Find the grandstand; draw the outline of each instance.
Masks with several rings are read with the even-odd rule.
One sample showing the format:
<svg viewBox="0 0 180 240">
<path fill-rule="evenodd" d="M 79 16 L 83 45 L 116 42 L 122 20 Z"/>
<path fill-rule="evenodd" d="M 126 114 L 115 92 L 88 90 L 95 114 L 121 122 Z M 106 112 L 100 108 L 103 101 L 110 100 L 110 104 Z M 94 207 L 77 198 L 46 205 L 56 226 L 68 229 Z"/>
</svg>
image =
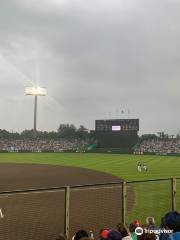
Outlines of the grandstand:
<svg viewBox="0 0 180 240">
<path fill-rule="evenodd" d="M 151 139 L 145 140 L 143 141 L 134 148 L 134 153 L 147 154 L 145 153 L 154 154 L 175 154 L 179 154 L 180 152 L 180 139 L 178 138 L 168 138 L 164 139 L 160 138 L 154 138 L 156 139 Z"/>
<path fill-rule="evenodd" d="M 61 139 L 57 140 L 51 139 L 52 140 L 44 139 L 45 140 L 39 139 L 22 139 L 24 140 L 18 139 L 3 139 L 5 140 L 0 140 L 0 152 L 61 152 L 68 151 L 77 152 L 83 150 L 88 144 L 88 140 L 72 139 Z"/>
</svg>

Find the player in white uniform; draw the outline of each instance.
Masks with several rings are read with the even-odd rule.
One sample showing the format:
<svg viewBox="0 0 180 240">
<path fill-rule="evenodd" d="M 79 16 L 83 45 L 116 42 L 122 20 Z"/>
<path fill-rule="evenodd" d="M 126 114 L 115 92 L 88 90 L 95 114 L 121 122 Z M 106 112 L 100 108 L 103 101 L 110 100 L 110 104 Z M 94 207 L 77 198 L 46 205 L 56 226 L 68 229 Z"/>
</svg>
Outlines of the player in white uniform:
<svg viewBox="0 0 180 240">
<path fill-rule="evenodd" d="M 143 162 L 142 165 L 142 167 L 144 171 L 147 171 L 147 164 L 146 166 Z"/>
<path fill-rule="evenodd" d="M 138 162 L 137 164 L 137 168 L 138 172 L 142 172 L 143 171 L 147 172 L 147 165 L 143 164 L 145 163 Z"/>
<path fill-rule="evenodd" d="M 141 164 L 142 163 L 138 162 L 137 167 L 138 172 L 141 172 L 142 170 Z"/>
</svg>

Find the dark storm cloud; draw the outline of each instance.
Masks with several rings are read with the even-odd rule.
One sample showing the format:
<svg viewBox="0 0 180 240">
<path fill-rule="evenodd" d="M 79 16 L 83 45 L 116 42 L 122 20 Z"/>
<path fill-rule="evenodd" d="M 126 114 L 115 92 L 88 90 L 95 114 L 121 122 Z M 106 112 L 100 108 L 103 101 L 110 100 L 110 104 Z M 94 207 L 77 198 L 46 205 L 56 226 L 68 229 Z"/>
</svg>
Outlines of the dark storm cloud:
<svg viewBox="0 0 180 240">
<path fill-rule="evenodd" d="M 47 87 L 49 96 L 39 99 L 38 128 L 45 130 L 56 130 L 60 122 L 71 122 L 78 125 L 83 124 L 89 128 L 94 128 L 94 122 L 95 118 L 126 117 L 129 109 L 131 117 L 139 117 L 141 121 L 141 132 L 150 132 L 165 131 L 175 133 L 180 131 L 179 120 L 180 115 L 178 106 L 179 98 L 180 30 L 179 23 L 180 17 L 179 13 L 180 7 L 180 2 L 175 0 L 154 0 L 150 1 L 138 0 L 115 0 L 111 1 L 103 0 L 76 0 L 72 1 L 59 0 L 29 1 L 16 0 L 2 2 L 0 12 L 0 71 L 1 75 L 0 84 L 0 93 L 2 97 L 0 109 L 3 114 L 0 122 L 1 128 L 20 130 L 32 127 L 33 98 L 24 96 L 24 87 L 34 82 Z M 123 117 L 121 113 L 122 109 L 126 110 Z"/>
</svg>

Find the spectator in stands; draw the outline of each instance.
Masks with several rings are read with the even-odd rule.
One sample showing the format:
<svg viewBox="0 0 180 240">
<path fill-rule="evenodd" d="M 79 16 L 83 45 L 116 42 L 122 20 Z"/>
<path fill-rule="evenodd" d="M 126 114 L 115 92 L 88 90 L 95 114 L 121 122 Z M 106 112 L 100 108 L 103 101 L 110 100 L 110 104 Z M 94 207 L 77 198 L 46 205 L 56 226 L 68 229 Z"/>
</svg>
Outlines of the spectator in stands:
<svg viewBox="0 0 180 240">
<path fill-rule="evenodd" d="M 85 147 L 88 143 L 88 138 L 87 140 L 73 139 L 74 140 L 62 139 L 56 140 L 50 139 L 52 140 L 44 139 L 45 140 L 39 139 L 23 139 L 19 140 L 11 139 L 0 139 L 0 151 L 3 152 L 44 152 L 49 151 L 54 152 L 71 151 L 75 151 L 78 149 L 84 149 Z"/>
<path fill-rule="evenodd" d="M 137 220 L 135 220 L 130 224 L 129 229 L 131 236 L 132 240 L 137 240 L 137 236 L 135 232 L 135 229 L 140 226 L 140 222 Z"/>
<path fill-rule="evenodd" d="M 169 239 L 169 235 L 165 233 L 161 233 L 159 237 L 159 240 L 168 240 Z M 162 216 L 161 221 L 160 229 L 165 230 L 166 230 L 165 218 L 163 217 Z"/>
<path fill-rule="evenodd" d="M 123 240 L 132 240 L 132 239 L 127 227 L 122 223 L 119 223 L 117 226 L 117 230 L 121 233 L 122 239 Z"/>
<path fill-rule="evenodd" d="M 74 240 L 80 240 L 82 238 L 87 237 L 88 238 L 89 237 L 87 231 L 83 230 L 78 230 L 80 231 L 77 231 L 74 237 Z"/>
<path fill-rule="evenodd" d="M 157 229 L 157 227 L 155 225 L 155 221 L 154 217 L 147 217 L 146 219 L 147 227 L 150 229 Z"/>
<path fill-rule="evenodd" d="M 122 240 L 122 238 L 121 234 L 118 230 L 112 229 L 111 229 L 108 234 L 107 236 L 107 240 Z"/>
<path fill-rule="evenodd" d="M 138 145 L 137 145 L 135 149 L 135 153 L 139 154 L 144 153 L 153 153 L 158 154 L 158 153 L 162 154 L 175 153 L 180 153 L 180 140 L 179 138 L 169 139 L 156 139 L 158 138 L 154 139 L 145 140 Z"/>
<path fill-rule="evenodd" d="M 172 230 L 173 230 L 173 233 L 169 235 L 169 240 L 180 240 L 180 213 L 176 211 L 171 211 L 173 212 L 168 212 L 164 217 L 165 224 L 167 229 Z"/>
<path fill-rule="evenodd" d="M 101 229 L 99 235 L 99 239 L 102 240 L 106 240 L 109 232 L 111 230 L 109 229 Z"/>
</svg>

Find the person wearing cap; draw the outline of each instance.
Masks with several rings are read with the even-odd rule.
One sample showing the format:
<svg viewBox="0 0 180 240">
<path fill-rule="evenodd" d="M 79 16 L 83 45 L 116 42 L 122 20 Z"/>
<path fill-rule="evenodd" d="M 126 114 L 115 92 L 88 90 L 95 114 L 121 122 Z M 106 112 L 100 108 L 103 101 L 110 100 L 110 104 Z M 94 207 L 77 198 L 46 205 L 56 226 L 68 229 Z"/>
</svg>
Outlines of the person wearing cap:
<svg viewBox="0 0 180 240">
<path fill-rule="evenodd" d="M 180 213 L 176 211 L 172 211 L 165 214 L 164 219 L 165 224 L 167 229 L 174 231 L 172 232 L 174 233 L 170 234 L 168 240 L 180 240 Z"/>
<path fill-rule="evenodd" d="M 155 221 L 154 217 L 147 217 L 146 220 L 147 226 L 148 224 L 148 229 L 157 229 L 156 224 L 155 226 Z"/>
<path fill-rule="evenodd" d="M 112 229 L 108 232 L 107 236 L 107 240 L 122 240 L 122 237 L 119 231 L 114 229 Z"/>
<path fill-rule="evenodd" d="M 131 235 L 128 230 L 128 229 L 123 223 L 119 223 L 117 226 L 117 230 L 121 233 L 122 239 L 123 240 L 132 240 Z"/>
<path fill-rule="evenodd" d="M 109 232 L 111 230 L 109 229 L 101 229 L 99 235 L 100 240 L 106 240 Z"/>
<path fill-rule="evenodd" d="M 159 240 L 168 240 L 169 236 L 167 233 L 161 233 L 159 237 Z M 165 218 L 163 217 L 161 218 L 161 222 L 160 229 L 162 230 L 166 230 Z"/>
<path fill-rule="evenodd" d="M 137 236 L 135 232 L 135 229 L 140 226 L 140 222 L 137 220 L 135 220 L 130 224 L 129 229 L 131 236 L 132 240 L 137 240 Z"/>
<path fill-rule="evenodd" d="M 77 231 L 73 238 L 73 240 L 80 240 L 80 239 L 85 237 L 89 237 L 87 231 L 83 230 L 78 230 L 80 231 Z"/>
<path fill-rule="evenodd" d="M 139 227 L 140 225 L 139 219 L 138 221 L 137 219 L 132 222 L 132 223 L 135 227 Z"/>
</svg>

